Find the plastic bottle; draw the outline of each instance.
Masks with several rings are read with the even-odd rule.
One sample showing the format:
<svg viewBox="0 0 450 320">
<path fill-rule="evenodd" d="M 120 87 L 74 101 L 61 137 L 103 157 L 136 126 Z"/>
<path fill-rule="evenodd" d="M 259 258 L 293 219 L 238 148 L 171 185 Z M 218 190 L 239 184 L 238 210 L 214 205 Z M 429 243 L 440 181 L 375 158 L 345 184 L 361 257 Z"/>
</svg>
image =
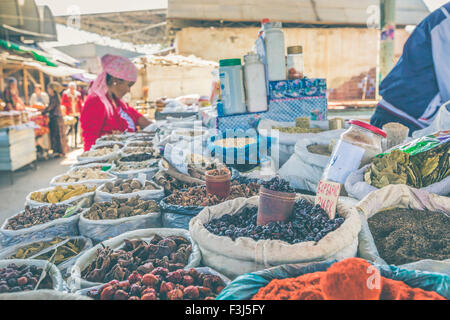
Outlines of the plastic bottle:
<svg viewBox="0 0 450 320">
<path fill-rule="evenodd" d="M 228 115 L 246 113 L 245 94 L 243 80 L 243 72 L 241 64 L 241 59 L 226 59 L 219 62 L 220 66 L 219 70 L 220 74 L 221 95 L 223 106 L 223 111 L 224 115 Z"/>
<path fill-rule="evenodd" d="M 266 57 L 268 69 L 268 77 L 269 81 L 273 81 L 286 80 L 286 70 L 285 49 L 284 34 L 281 28 L 282 24 L 278 22 L 276 23 L 268 23 L 264 24 L 264 38 L 266 50 Z"/>
<path fill-rule="evenodd" d="M 259 59 L 259 55 L 251 53 L 243 57 L 245 62 L 244 69 L 245 85 L 247 101 L 247 109 L 250 113 L 267 111 L 268 107 L 267 100 L 267 94 L 265 78 L 265 68 L 263 63 Z"/>
</svg>

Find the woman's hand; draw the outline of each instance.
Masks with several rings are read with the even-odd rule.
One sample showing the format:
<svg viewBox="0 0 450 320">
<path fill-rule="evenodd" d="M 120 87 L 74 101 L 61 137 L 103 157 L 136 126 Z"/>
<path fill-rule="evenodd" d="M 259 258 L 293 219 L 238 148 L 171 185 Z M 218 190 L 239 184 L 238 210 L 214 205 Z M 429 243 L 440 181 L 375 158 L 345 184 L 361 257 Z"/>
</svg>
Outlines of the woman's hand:
<svg viewBox="0 0 450 320">
<path fill-rule="evenodd" d="M 148 119 L 144 116 L 143 116 L 139 118 L 137 122 L 138 126 L 142 129 L 144 129 L 153 123 L 153 122 Z"/>
</svg>

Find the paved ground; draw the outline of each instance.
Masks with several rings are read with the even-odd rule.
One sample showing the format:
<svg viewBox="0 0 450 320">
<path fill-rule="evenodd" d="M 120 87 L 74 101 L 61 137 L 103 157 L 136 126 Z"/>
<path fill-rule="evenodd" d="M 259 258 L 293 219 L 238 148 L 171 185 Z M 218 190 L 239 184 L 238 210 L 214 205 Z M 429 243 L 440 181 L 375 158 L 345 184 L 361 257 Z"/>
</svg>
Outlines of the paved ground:
<svg viewBox="0 0 450 320">
<path fill-rule="evenodd" d="M 23 209 L 26 197 L 29 193 L 39 189 L 48 187 L 51 179 L 55 176 L 66 172 L 72 164 L 76 162 L 76 156 L 81 153 L 81 150 L 77 150 L 68 154 L 65 159 L 56 159 L 38 162 L 36 170 L 27 167 L 14 173 L 14 184 L 10 185 L 10 180 L 9 173 L 0 173 L 0 225 L 2 225 L 5 220 Z"/>
</svg>

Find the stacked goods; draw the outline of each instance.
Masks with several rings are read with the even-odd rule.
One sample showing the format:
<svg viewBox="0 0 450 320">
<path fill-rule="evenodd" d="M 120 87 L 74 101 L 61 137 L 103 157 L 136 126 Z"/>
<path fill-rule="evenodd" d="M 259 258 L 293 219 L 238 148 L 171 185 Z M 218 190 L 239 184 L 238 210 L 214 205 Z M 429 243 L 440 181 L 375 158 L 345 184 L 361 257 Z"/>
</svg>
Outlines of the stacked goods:
<svg viewBox="0 0 450 320">
<path fill-rule="evenodd" d="M 390 184 L 406 184 L 415 188 L 424 188 L 441 181 L 450 175 L 450 132 L 445 132 L 431 136 L 427 136 L 397 148 L 388 153 L 375 158 L 364 174 L 364 178 L 365 182 L 377 188 L 382 188 Z"/>
<path fill-rule="evenodd" d="M 230 196 L 224 199 L 216 196 L 212 196 L 206 192 L 206 186 L 199 187 L 195 188 L 190 188 L 185 191 L 181 191 L 175 190 L 172 195 L 171 195 L 164 200 L 168 204 L 181 206 L 186 207 L 195 206 L 200 207 L 213 206 L 226 201 L 242 197 L 249 198 L 258 195 L 259 191 L 260 185 L 254 182 L 250 182 L 249 184 L 240 184 L 234 180 L 231 184 L 231 191 Z"/>
<path fill-rule="evenodd" d="M 84 194 L 93 192 L 96 190 L 96 186 L 91 187 L 81 184 L 77 185 L 70 185 L 66 187 L 58 186 L 51 190 L 43 192 L 33 192 L 30 196 L 30 200 L 39 202 L 40 203 L 49 203 L 56 204 Z"/>
<path fill-rule="evenodd" d="M 110 202 L 94 203 L 91 207 L 83 216 L 85 218 L 89 220 L 110 220 L 119 219 L 143 215 L 160 212 L 160 209 L 156 202 L 150 200 L 150 201 L 141 200 L 138 196 L 134 198 L 126 199 L 114 199 Z"/>
<path fill-rule="evenodd" d="M 413 288 L 402 282 L 389 279 L 381 276 L 380 272 L 373 266 L 365 260 L 357 258 L 350 258 L 333 264 L 327 271 L 305 274 L 296 278 L 279 279 L 273 280 L 266 286 L 260 289 L 257 294 L 253 296 L 252 300 L 446 300 L 445 298 L 434 292 L 423 290 L 419 288 Z M 379 279 L 379 285 L 372 279 Z"/>
<path fill-rule="evenodd" d="M 11 263 L 5 268 L 0 268 L 0 294 L 5 293 L 16 293 L 18 292 L 35 290 L 42 273 L 43 273 L 43 269 L 33 265 L 28 265 L 24 264 L 18 267 L 15 263 Z M 38 289 L 53 289 L 53 282 L 50 276 L 48 274 L 41 282 Z"/>
<path fill-rule="evenodd" d="M 92 282 L 101 283 L 106 283 L 113 280 L 126 281 L 135 270 L 141 276 L 156 270 L 166 269 L 170 272 L 184 268 L 188 263 L 189 257 L 192 251 L 192 246 L 188 239 L 180 236 L 171 236 L 164 238 L 156 235 L 148 243 L 143 240 L 124 240 L 124 246 L 117 250 L 106 247 L 102 249 L 98 249 L 95 258 L 86 269 L 82 270 L 81 274 L 82 278 Z"/>
<path fill-rule="evenodd" d="M 134 271 L 127 279 L 121 282 L 114 280 L 103 286 L 98 289 L 88 290 L 87 295 L 97 300 L 213 300 L 222 291 L 225 286 L 224 282 L 218 275 L 207 274 L 201 273 L 195 269 L 184 270 L 182 269 L 170 272 L 167 268 L 155 268 L 142 276 L 138 271 Z"/>
<path fill-rule="evenodd" d="M 119 145 L 115 145 L 111 148 L 112 147 L 103 146 L 97 149 L 94 149 L 90 151 L 84 152 L 81 156 L 81 158 L 96 158 L 103 157 L 112 153 L 114 153 L 120 151 L 121 147 Z"/>
<path fill-rule="evenodd" d="M 121 179 L 118 179 L 113 182 L 107 182 L 104 186 L 98 190 L 113 194 L 124 194 L 135 193 L 141 191 L 148 190 L 146 191 L 155 190 L 159 189 L 153 184 L 147 180 L 144 184 L 137 179 L 129 179 L 125 180 Z"/>
<path fill-rule="evenodd" d="M 263 226 L 257 226 L 257 215 L 258 209 L 255 207 L 246 207 L 239 214 L 233 215 L 225 214 L 221 218 L 212 220 L 204 225 L 207 230 L 215 235 L 229 237 L 235 242 L 238 238 L 246 237 L 251 238 L 256 241 L 261 240 L 280 240 L 292 244 L 310 241 L 318 242 L 329 233 L 338 229 L 343 223 L 345 219 L 337 215 L 335 219 L 330 220 L 326 212 L 318 205 L 315 206 L 307 201 L 303 199 L 296 202 L 293 213 L 288 221 L 284 222 L 272 222 Z"/>
<path fill-rule="evenodd" d="M 419 210 L 398 208 L 391 210 L 386 210 L 369 218 L 368 224 L 380 256 L 389 264 L 400 265 L 427 259 L 436 260 L 443 260 L 450 259 L 450 217 L 442 213 Z"/>
<path fill-rule="evenodd" d="M 80 168 L 69 171 L 68 173 L 60 176 L 53 182 L 58 183 L 74 183 L 82 181 L 97 180 L 102 180 L 111 179 L 111 177 L 108 173 L 101 170 L 101 168 L 93 168 L 87 167 L 85 168 Z"/>
<path fill-rule="evenodd" d="M 47 223 L 64 217 L 68 211 L 69 206 L 65 205 L 56 206 L 55 204 L 50 206 L 45 206 L 36 208 L 32 208 L 28 206 L 26 206 L 24 211 L 7 220 L 5 227 L 6 230 L 19 230 Z"/>
</svg>

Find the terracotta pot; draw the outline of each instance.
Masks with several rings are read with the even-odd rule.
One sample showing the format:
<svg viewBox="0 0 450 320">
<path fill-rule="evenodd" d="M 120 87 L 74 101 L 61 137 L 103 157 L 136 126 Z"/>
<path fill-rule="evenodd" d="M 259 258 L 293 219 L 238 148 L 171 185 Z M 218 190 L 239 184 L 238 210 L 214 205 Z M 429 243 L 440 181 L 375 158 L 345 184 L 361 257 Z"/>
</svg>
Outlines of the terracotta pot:
<svg viewBox="0 0 450 320">
<path fill-rule="evenodd" d="M 215 195 L 220 198 L 226 198 L 230 195 L 231 189 L 231 174 L 228 170 L 228 174 L 217 176 L 210 175 L 215 170 L 210 170 L 212 171 L 207 171 L 205 176 L 206 182 L 206 187 L 207 193 L 212 194 L 210 195 Z"/>
<path fill-rule="evenodd" d="M 296 193 L 290 193 L 274 191 L 265 188 L 261 185 L 258 211 L 257 222 L 258 225 L 265 225 L 271 222 L 283 222 L 287 221 L 290 217 L 293 211 L 296 199 Z"/>
</svg>

